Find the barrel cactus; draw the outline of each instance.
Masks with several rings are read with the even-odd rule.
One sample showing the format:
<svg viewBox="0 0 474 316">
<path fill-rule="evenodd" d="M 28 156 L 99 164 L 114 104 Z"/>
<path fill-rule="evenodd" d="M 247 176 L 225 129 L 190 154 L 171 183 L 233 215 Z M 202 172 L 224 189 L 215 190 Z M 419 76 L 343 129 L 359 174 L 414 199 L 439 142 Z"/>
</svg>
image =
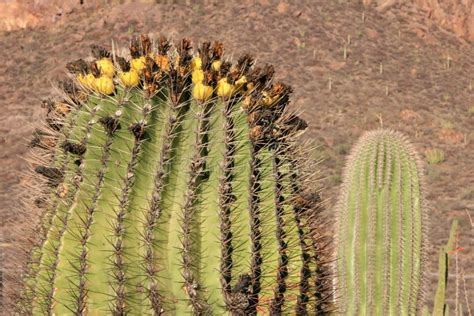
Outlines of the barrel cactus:
<svg viewBox="0 0 474 316">
<path fill-rule="evenodd" d="M 330 307 L 331 283 L 327 276 L 327 243 L 324 238 L 319 196 L 302 187 L 308 176 L 300 167 L 294 137 L 306 128 L 306 123 L 286 109 L 291 88 L 273 80 L 273 67 L 257 68 L 249 55 L 244 55 L 234 64 L 223 58 L 223 44 L 203 42 L 195 53 L 186 38 L 173 46 L 164 36 L 153 42 L 145 35 L 130 43 L 130 57 L 93 45 L 91 60 L 77 60 L 66 65 L 72 76 L 60 85 L 65 92 L 62 97 L 44 104 L 48 111 L 46 126 L 37 130 L 31 143 L 42 163 L 35 166 L 34 171 L 42 175 L 45 183 L 34 203 L 44 209 L 38 245 L 33 251 L 19 305 L 20 312 L 25 314 L 144 315 L 152 314 L 179 315 L 192 314 L 201 315 L 281 313 L 325 313 Z"/>
<path fill-rule="evenodd" d="M 337 237 L 337 261 L 336 266 L 339 307 L 340 311 L 348 315 L 413 315 L 422 308 L 423 288 L 423 265 L 426 259 L 427 206 L 423 189 L 422 170 L 417 155 L 405 137 L 397 132 L 386 130 L 377 130 L 366 133 L 354 147 L 347 161 L 342 187 L 336 209 L 337 215 L 336 233 Z"/>
</svg>

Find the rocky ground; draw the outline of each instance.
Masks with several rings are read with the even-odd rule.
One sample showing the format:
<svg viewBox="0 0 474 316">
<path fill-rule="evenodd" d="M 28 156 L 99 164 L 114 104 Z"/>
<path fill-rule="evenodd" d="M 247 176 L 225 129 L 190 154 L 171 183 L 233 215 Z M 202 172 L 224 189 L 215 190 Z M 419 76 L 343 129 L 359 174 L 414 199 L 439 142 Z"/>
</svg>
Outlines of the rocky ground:
<svg viewBox="0 0 474 316">
<path fill-rule="evenodd" d="M 408 135 L 424 159 L 426 150 L 438 149 L 444 152 L 444 162 L 429 164 L 425 158 L 429 200 L 432 204 L 429 258 L 430 290 L 427 297 L 433 297 L 437 276 L 438 248 L 447 241 L 450 223 L 454 217 L 460 219 L 461 231 L 459 244 L 463 249 L 458 252 L 459 266 L 464 271 L 468 297 L 474 297 L 474 232 L 467 214 L 474 216 L 474 47 L 469 37 L 440 22 L 422 6 L 394 3 L 380 11 L 381 0 L 366 7 L 356 0 L 242 1 L 237 2 L 197 1 L 160 1 L 156 3 L 133 3 L 62 1 L 27 1 L 21 2 L 0 0 L 0 50 L 3 56 L 0 77 L 0 264 L 3 280 L 3 310 L 6 315 L 11 305 L 14 280 L 18 278 L 21 265 L 26 261 L 26 255 L 38 214 L 21 207 L 17 197 L 28 188 L 28 180 L 22 179 L 28 164 L 23 158 L 27 150 L 27 140 L 37 122 L 45 117 L 40 101 L 53 93 L 52 83 L 65 76 L 64 66 L 67 61 L 88 55 L 90 44 L 126 46 L 132 34 L 144 32 L 154 36 L 163 34 L 175 39 L 189 37 L 198 42 L 204 40 L 222 40 L 230 56 L 248 52 L 255 55 L 259 64 L 270 63 L 275 66 L 277 77 L 294 88 L 293 105 L 311 125 L 303 138 L 319 146 L 318 157 L 325 158 L 320 166 L 329 215 L 341 180 L 341 170 L 351 146 L 364 131 L 382 126 L 399 130 Z M 450 277 L 449 303 L 453 303 L 456 297 L 454 271 Z"/>
</svg>

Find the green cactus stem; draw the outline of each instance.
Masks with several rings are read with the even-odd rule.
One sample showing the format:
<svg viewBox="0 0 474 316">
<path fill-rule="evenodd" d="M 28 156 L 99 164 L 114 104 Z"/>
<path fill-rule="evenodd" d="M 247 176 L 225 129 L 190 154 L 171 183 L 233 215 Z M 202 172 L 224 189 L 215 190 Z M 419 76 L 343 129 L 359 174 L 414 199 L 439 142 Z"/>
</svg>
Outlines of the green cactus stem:
<svg viewBox="0 0 474 316">
<path fill-rule="evenodd" d="M 427 206 L 423 189 L 422 170 L 416 153 L 405 137 L 397 132 L 386 130 L 376 130 L 364 134 L 353 149 L 347 161 L 342 187 L 336 210 L 337 214 L 337 261 L 336 266 L 339 309 L 348 315 L 412 315 L 421 310 L 423 298 L 424 263 L 426 259 Z"/>
<path fill-rule="evenodd" d="M 456 251 L 456 240 L 458 237 L 459 230 L 458 227 L 458 220 L 453 220 L 451 227 L 449 238 L 446 244 L 442 246 L 439 253 L 438 270 L 438 283 L 435 295 L 434 302 L 433 311 L 432 316 L 443 316 L 449 314 L 449 307 L 446 303 L 446 293 L 448 282 L 448 276 L 449 270 L 450 260 L 453 256 L 453 251 Z M 462 309 L 462 304 L 457 307 Z M 463 315 L 461 312 L 459 315 Z"/>
<path fill-rule="evenodd" d="M 130 57 L 118 55 L 98 46 L 93 46 L 91 60 L 78 60 L 67 65 L 72 77 L 62 83 L 64 98 L 44 103 L 48 111 L 46 125 L 35 133 L 31 146 L 49 159 L 34 168 L 44 179 L 37 205 L 44 208 L 38 245 L 34 248 L 19 306 L 19 313 L 39 315 L 182 315 L 191 314 L 200 315 L 311 314 L 328 312 L 331 308 L 331 289 L 327 280 L 328 246 L 322 242 L 326 226 L 320 218 L 321 208 L 318 194 L 309 194 L 304 185 L 309 176 L 299 168 L 298 151 L 293 139 L 306 127 L 306 123 L 287 110 L 291 88 L 274 80 L 272 66 L 254 67 L 252 58 L 246 54 L 234 64 L 223 58 L 223 44 L 205 42 L 193 53 L 190 42 L 186 38 L 173 47 L 164 36 L 153 43 L 146 35 L 131 42 Z"/>
</svg>

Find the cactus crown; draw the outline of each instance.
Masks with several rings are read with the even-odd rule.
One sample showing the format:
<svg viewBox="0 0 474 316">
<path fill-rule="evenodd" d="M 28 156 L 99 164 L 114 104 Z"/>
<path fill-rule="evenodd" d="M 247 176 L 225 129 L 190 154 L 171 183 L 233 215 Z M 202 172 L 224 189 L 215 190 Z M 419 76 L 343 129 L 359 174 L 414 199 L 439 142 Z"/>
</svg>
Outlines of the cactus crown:
<svg viewBox="0 0 474 316">
<path fill-rule="evenodd" d="M 417 155 L 405 137 L 397 132 L 386 130 L 376 130 L 363 135 L 352 151 L 347 161 L 341 192 L 337 206 L 337 284 L 340 298 L 340 308 L 349 315 L 381 315 L 386 312 L 392 315 L 412 315 L 422 307 L 423 262 L 426 256 L 427 207 L 423 190 L 422 171 Z"/>
<path fill-rule="evenodd" d="M 43 175 L 49 188 L 36 202 L 45 209 L 41 225 L 40 242 L 33 252 L 20 304 L 23 312 L 37 314 L 178 314 L 221 314 L 226 312 L 238 315 L 261 313 L 323 313 L 329 309 L 330 286 L 326 274 L 326 246 L 322 238 L 319 197 L 307 194 L 303 187 L 306 176 L 300 169 L 292 139 L 306 127 L 306 123 L 286 110 L 291 89 L 286 85 L 272 81 L 272 66 L 254 67 L 252 58 L 246 54 L 234 64 L 223 58 L 222 43 L 203 43 L 193 55 L 190 41 L 183 39 L 174 48 L 164 36 L 153 43 L 146 35 L 130 43 L 130 60 L 97 46 L 92 47 L 93 61 L 78 60 L 66 65 L 73 78 L 62 83 L 65 98 L 44 103 L 48 110 L 47 126 L 37 130 L 31 145 L 48 154 L 34 171 Z"/>
</svg>

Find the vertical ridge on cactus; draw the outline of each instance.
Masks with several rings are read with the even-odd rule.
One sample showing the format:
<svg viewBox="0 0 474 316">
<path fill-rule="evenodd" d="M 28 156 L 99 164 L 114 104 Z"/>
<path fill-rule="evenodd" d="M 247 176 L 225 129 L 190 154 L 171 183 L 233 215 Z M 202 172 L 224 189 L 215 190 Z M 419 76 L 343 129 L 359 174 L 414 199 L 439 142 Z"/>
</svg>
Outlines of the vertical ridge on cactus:
<svg viewBox="0 0 474 316">
<path fill-rule="evenodd" d="M 327 280 L 329 250 L 324 241 L 326 230 L 322 219 L 319 197 L 308 193 L 304 186 L 307 175 L 301 170 L 294 138 L 307 127 L 305 123 L 287 110 L 291 88 L 274 80 L 272 66 L 254 67 L 252 58 L 246 54 L 234 64 L 224 58 L 222 43 L 204 43 L 193 54 L 189 40 L 183 40 L 173 47 L 164 36 L 153 42 L 146 35 L 131 42 L 129 60 L 98 46 L 92 46 L 92 60 L 78 60 L 67 65 L 72 78 L 63 84 L 64 96 L 62 100 L 48 102 L 47 126 L 35 133 L 31 146 L 50 157 L 48 162 L 35 167 L 36 172 L 44 177 L 48 188 L 37 204 L 45 208 L 38 245 L 33 251 L 19 305 L 20 313 L 67 315 L 71 314 L 98 315 L 150 314 L 245 315 L 249 314 L 326 313 L 332 308 L 331 289 Z"/>
<path fill-rule="evenodd" d="M 342 188 L 336 209 L 337 215 L 337 286 L 340 298 L 340 308 L 344 313 L 352 315 L 379 314 L 386 312 L 390 314 L 413 314 L 421 309 L 423 298 L 423 272 L 422 265 L 426 258 L 427 206 L 423 190 L 422 169 L 416 153 L 405 137 L 399 133 L 387 130 L 377 130 L 365 134 L 354 147 L 347 161 Z"/>
</svg>

